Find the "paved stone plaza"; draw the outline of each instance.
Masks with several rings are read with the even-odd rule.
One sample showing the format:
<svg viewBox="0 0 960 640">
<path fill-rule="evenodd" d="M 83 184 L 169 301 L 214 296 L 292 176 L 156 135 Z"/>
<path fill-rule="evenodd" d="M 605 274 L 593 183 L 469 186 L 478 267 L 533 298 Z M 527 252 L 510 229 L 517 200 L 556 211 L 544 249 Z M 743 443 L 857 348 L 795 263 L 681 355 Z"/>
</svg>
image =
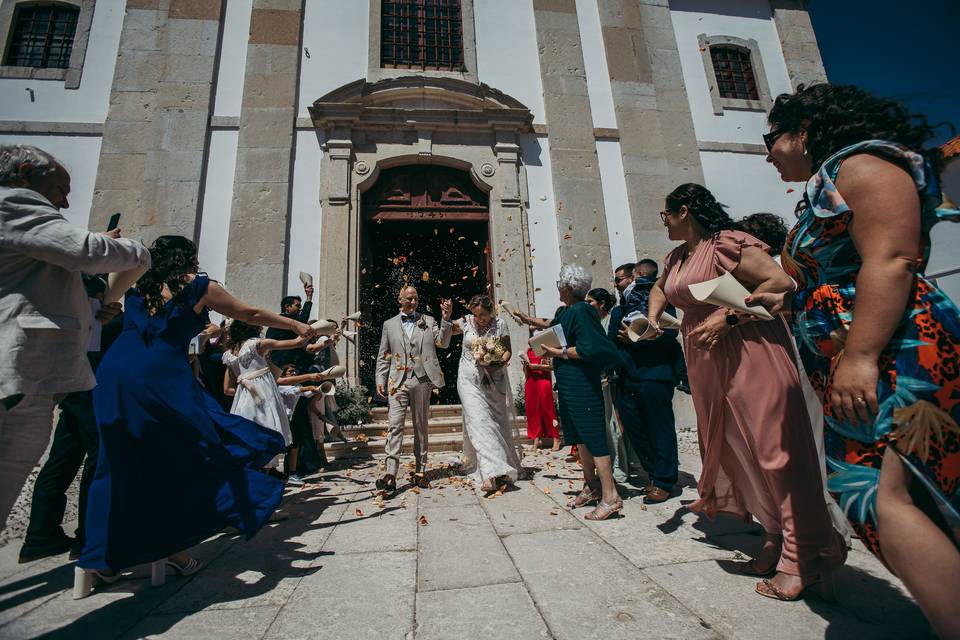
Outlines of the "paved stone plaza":
<svg viewBox="0 0 960 640">
<path fill-rule="evenodd" d="M 624 485 L 625 515 L 617 521 L 593 523 L 582 520 L 586 508 L 571 513 L 562 507 L 577 483 L 577 467 L 563 462 L 564 453 L 526 455 L 525 464 L 536 471 L 533 481 L 521 481 L 516 490 L 485 499 L 447 470 L 455 454 L 432 455 L 434 480 L 431 489 L 407 490 L 387 502 L 373 496 L 373 479 L 380 473 L 376 459 L 324 471 L 288 494 L 283 507 L 290 519 L 269 526 L 249 542 L 228 534 L 213 538 L 193 550 L 208 566 L 190 579 L 171 576 L 163 587 L 151 588 L 146 567 L 78 602 L 71 598 L 73 568 L 63 556 L 18 566 L 18 539 L 0 548 L 0 638 L 200 638 L 261 639 L 300 638 L 396 640 L 546 638 L 568 639 L 707 638 L 930 638 L 925 620 L 900 583 L 858 544 L 837 579 L 840 603 L 830 605 L 814 599 L 796 603 L 775 602 L 752 594 L 755 579 L 737 574 L 732 563 L 759 548 L 760 530 L 730 520 L 702 521 L 682 507 L 694 498 L 699 457 L 681 453 L 681 498 L 647 508 L 634 488 Z"/>
</svg>

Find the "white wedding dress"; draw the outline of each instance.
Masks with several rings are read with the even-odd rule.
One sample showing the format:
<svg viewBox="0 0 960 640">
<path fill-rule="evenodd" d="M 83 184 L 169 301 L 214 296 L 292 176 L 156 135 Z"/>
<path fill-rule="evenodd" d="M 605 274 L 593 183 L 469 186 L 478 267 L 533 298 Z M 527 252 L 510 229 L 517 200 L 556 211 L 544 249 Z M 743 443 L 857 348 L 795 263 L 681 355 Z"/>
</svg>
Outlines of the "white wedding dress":
<svg viewBox="0 0 960 640">
<path fill-rule="evenodd" d="M 515 409 L 511 406 L 512 396 L 507 368 L 503 366 L 484 368 L 477 365 L 472 352 L 476 340 L 509 335 L 504 320 L 496 318 L 493 324 L 482 336 L 478 335 L 473 316 L 467 316 L 458 323 L 463 334 L 463 348 L 458 370 L 457 389 L 461 401 L 464 424 L 463 443 L 463 470 L 477 485 L 489 478 L 507 476 L 512 482 L 517 480 L 521 469 L 520 450 L 516 443 L 514 423 Z"/>
</svg>

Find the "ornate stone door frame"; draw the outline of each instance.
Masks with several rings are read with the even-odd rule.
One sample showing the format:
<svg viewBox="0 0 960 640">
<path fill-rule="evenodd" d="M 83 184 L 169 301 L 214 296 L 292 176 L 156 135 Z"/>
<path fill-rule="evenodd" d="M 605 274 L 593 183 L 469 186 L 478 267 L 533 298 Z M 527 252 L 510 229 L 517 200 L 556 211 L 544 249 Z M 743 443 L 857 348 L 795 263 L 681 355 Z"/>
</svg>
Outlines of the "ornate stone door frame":
<svg viewBox="0 0 960 640">
<path fill-rule="evenodd" d="M 526 212 L 527 197 L 517 136 L 531 131 L 533 117 L 528 108 L 515 99 L 484 84 L 418 75 L 382 80 L 373 84 L 361 79 L 346 85 L 317 100 L 309 109 L 315 127 L 325 132 L 324 156 L 321 165 L 321 198 L 323 212 L 318 300 L 320 317 L 338 319 L 358 309 L 361 207 L 361 194 L 374 184 L 382 169 L 409 164 L 440 164 L 468 171 L 477 186 L 490 194 L 490 236 L 495 297 L 523 310 L 532 309 L 533 291 Z M 357 349 L 344 340 L 338 346 L 339 359 L 347 365 L 349 379 L 357 380 Z M 513 345 L 526 345 L 527 332 L 510 322 Z"/>
</svg>

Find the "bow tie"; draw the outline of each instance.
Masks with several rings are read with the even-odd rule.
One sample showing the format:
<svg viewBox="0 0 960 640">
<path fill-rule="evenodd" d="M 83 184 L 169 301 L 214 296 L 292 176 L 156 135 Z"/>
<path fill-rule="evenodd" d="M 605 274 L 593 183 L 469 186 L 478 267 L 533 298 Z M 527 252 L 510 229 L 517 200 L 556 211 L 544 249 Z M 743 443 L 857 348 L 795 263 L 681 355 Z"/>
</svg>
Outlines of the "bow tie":
<svg viewBox="0 0 960 640">
<path fill-rule="evenodd" d="M 416 322 L 417 318 L 416 314 L 402 314 L 401 312 L 401 320 L 403 323 L 412 322 Z"/>
</svg>

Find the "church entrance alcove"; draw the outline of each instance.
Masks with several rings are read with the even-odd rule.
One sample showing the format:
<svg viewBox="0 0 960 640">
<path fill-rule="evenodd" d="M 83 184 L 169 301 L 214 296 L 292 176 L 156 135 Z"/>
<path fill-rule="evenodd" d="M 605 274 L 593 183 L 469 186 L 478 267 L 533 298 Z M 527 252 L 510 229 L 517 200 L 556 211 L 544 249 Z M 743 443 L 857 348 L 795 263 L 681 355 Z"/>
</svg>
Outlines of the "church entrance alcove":
<svg viewBox="0 0 960 640">
<path fill-rule="evenodd" d="M 420 164 L 383 169 L 373 186 L 362 195 L 359 295 L 360 308 L 369 330 L 360 332 L 359 348 L 361 384 L 375 390 L 375 372 L 383 322 L 398 313 L 397 293 L 404 284 L 414 285 L 419 295 L 419 311 L 440 320 L 440 300 L 447 297 L 453 301 L 453 319 L 461 317 L 467 312 L 465 304 L 476 293 L 490 293 L 489 203 L 488 194 L 474 184 L 468 172 L 445 166 Z M 455 335 L 448 349 L 437 351 L 447 385 L 432 397 L 432 404 L 452 404 L 460 402 L 456 390 L 456 376 L 461 350 L 462 338 Z"/>
</svg>

